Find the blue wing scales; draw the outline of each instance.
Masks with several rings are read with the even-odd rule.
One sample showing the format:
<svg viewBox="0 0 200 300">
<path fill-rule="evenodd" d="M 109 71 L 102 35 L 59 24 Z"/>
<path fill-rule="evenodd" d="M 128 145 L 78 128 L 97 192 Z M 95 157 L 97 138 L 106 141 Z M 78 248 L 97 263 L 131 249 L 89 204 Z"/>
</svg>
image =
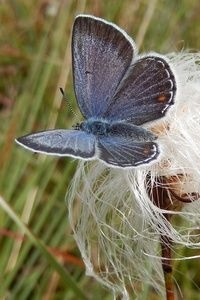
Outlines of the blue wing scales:
<svg viewBox="0 0 200 300">
<path fill-rule="evenodd" d="M 129 124 L 121 123 L 116 123 L 111 126 L 110 132 L 108 136 L 103 136 L 99 137 L 97 146 L 98 152 L 98 158 L 110 165 L 123 168 L 130 167 L 136 167 L 140 165 L 148 163 L 154 160 L 158 157 L 159 153 L 159 149 L 157 143 L 153 142 L 157 137 L 147 130 L 140 127 Z"/>
<path fill-rule="evenodd" d="M 133 57 L 135 45 L 131 39 L 125 32 L 115 25 L 98 18 L 80 15 L 75 20 L 72 35 L 72 58 L 74 82 L 75 93 L 81 111 L 86 118 L 95 117 L 97 118 L 102 116 L 107 109 L 120 82 L 131 63 Z"/>
<path fill-rule="evenodd" d="M 173 104 L 176 93 L 176 81 L 173 73 L 169 65 L 166 60 L 158 56 L 146 56 L 133 63 L 122 80 L 116 92 L 108 109 L 102 117 L 112 120 L 123 120 L 137 125 L 141 125 L 147 122 L 158 119 L 164 116 L 169 106 Z"/>
<path fill-rule="evenodd" d="M 18 138 L 16 142 L 26 148 L 34 152 L 45 153 L 49 155 L 66 156 L 70 156 L 78 158 L 87 159 L 93 159 L 95 156 L 95 138 L 92 134 L 88 134 L 82 131 L 76 130 L 69 130 L 59 129 L 57 130 L 51 130 L 35 133 Z"/>
<path fill-rule="evenodd" d="M 140 165 L 146 164 L 154 160 L 158 157 L 159 152 L 158 145 L 153 142 L 136 142 L 127 138 L 119 137 L 108 138 L 104 137 L 99 140 L 98 147 L 98 157 L 109 165 L 123 168 L 132 167 L 136 167 Z"/>
</svg>

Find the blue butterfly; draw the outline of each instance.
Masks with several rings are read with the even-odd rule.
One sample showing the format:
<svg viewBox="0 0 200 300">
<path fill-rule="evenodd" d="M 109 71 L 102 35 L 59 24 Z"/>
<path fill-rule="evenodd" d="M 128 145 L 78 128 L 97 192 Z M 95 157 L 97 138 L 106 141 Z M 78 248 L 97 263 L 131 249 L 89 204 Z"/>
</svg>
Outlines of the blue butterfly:
<svg viewBox="0 0 200 300">
<path fill-rule="evenodd" d="M 59 129 L 44 131 L 24 136 L 16 139 L 17 143 L 32 151 L 61 156 L 69 156 L 86 160 L 98 159 L 113 167 L 130 168 L 149 163 L 157 158 L 160 152 L 158 145 L 155 141 L 157 137 L 146 129 L 140 126 L 148 122 L 164 117 L 168 109 L 174 102 L 177 88 L 174 74 L 165 58 L 155 54 L 138 57 L 136 47 L 132 39 L 121 29 L 115 25 L 102 19 L 87 15 L 78 15 L 75 20 L 72 35 L 72 53 L 73 75 L 75 93 L 79 107 L 85 119 L 82 123 L 76 125 L 74 130 Z"/>
</svg>

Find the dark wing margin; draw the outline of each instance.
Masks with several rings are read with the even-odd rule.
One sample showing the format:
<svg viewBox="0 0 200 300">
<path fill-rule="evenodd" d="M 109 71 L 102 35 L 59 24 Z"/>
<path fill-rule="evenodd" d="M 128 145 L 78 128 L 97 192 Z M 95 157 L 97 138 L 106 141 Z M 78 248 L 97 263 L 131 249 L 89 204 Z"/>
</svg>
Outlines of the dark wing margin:
<svg viewBox="0 0 200 300">
<path fill-rule="evenodd" d="M 72 35 L 72 57 L 73 73 L 75 94 L 81 111 L 86 118 L 93 117 L 101 117 L 108 108 L 119 84 L 130 65 L 136 48 L 134 43 L 128 35 L 121 29 L 115 25 L 102 19 L 87 15 L 79 15 L 75 20 Z"/>
<path fill-rule="evenodd" d="M 44 153 L 48 155 L 63 156 L 71 156 L 76 158 L 89 159 L 93 159 L 95 156 L 95 137 L 82 131 L 74 130 L 69 130 L 59 129 L 57 130 L 51 130 L 35 133 L 17 138 L 16 142 L 22 146 L 34 152 Z"/>
<path fill-rule="evenodd" d="M 132 64 L 120 84 L 113 98 L 112 103 L 109 108 L 105 113 L 103 117 L 113 120 L 123 120 L 137 125 L 141 125 L 147 122 L 155 120 L 163 117 L 168 109 L 174 102 L 177 88 L 175 76 L 168 62 L 163 57 L 151 55 L 139 59 Z"/>
</svg>

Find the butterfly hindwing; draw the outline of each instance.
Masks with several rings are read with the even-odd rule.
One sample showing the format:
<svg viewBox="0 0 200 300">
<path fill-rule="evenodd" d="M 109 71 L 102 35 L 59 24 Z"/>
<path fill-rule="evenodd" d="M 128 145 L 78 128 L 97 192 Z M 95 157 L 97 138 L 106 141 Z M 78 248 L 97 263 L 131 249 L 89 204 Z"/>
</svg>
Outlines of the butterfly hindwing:
<svg viewBox="0 0 200 300">
<path fill-rule="evenodd" d="M 120 137 L 114 137 L 110 138 L 104 137 L 99 140 L 98 148 L 99 152 L 98 157 L 102 160 L 108 164 L 113 166 L 125 168 L 130 167 L 135 167 L 139 165 L 148 163 L 152 161 L 158 157 L 159 152 L 157 143 L 151 142 L 136 142 L 132 140 L 126 138 Z"/>
<path fill-rule="evenodd" d="M 81 111 L 86 118 L 95 117 L 101 117 L 107 109 L 120 82 L 131 63 L 133 56 L 135 47 L 133 42 L 126 33 L 115 25 L 95 17 L 84 15 L 80 15 L 75 20 L 72 35 L 72 56 L 73 70 L 75 94 Z"/>
<path fill-rule="evenodd" d="M 140 127 L 129 124 L 121 123 L 116 123 L 111 126 L 109 135 L 99 137 L 97 146 L 98 150 L 98 158 L 110 165 L 123 168 L 130 167 L 135 167 L 139 165 L 148 163 L 156 159 L 159 153 L 158 145 L 153 141 L 157 138 L 153 134 L 146 130 Z"/>
<path fill-rule="evenodd" d="M 152 56 L 154 55 L 144 57 L 134 62 L 130 67 L 120 84 L 112 100 L 113 104 L 109 108 L 103 117 L 113 120 L 124 120 L 132 123 L 136 125 L 140 125 L 150 121 L 158 119 L 164 116 L 169 106 L 173 104 L 176 92 L 176 81 L 170 66 L 165 59 L 158 56 Z"/>
<path fill-rule="evenodd" d="M 51 130 L 35 133 L 18 138 L 16 142 L 26 148 L 34 152 L 45 153 L 50 155 L 65 156 L 70 156 L 78 158 L 86 159 L 90 159 L 94 158 L 95 154 L 95 138 L 92 134 L 88 134 L 82 131 L 76 130 L 69 130 L 60 129 L 56 130 Z"/>
</svg>

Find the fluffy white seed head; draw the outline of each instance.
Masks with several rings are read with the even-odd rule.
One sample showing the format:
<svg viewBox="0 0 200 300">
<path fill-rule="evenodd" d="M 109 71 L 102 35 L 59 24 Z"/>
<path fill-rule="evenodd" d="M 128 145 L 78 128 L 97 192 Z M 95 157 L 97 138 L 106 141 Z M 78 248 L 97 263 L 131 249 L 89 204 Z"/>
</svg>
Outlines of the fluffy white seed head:
<svg viewBox="0 0 200 300">
<path fill-rule="evenodd" d="M 173 208 L 171 212 L 173 218 L 168 222 L 163 215 L 166 211 L 153 204 L 147 192 L 147 188 L 153 187 L 159 177 L 164 177 L 172 191 L 180 197 L 184 194 L 193 201 L 192 193 L 200 193 L 200 64 L 200 54 L 180 53 L 168 55 L 177 79 L 178 94 L 174 106 L 170 108 L 166 118 L 148 124 L 148 128 L 158 135 L 158 142 L 161 147 L 162 152 L 159 160 L 152 164 L 139 167 L 132 170 L 109 168 L 100 162 L 80 163 L 73 179 L 71 187 L 67 195 L 67 200 L 69 204 L 69 216 L 74 235 L 86 266 L 87 274 L 93 276 L 105 285 L 113 290 L 114 295 L 121 294 L 125 299 L 129 299 L 129 293 L 139 292 L 142 287 L 139 282 L 150 284 L 164 296 L 164 282 L 162 270 L 159 243 L 160 235 L 167 235 L 175 245 L 182 245 L 193 248 L 200 248 L 200 238 L 198 234 L 200 226 L 200 199 L 187 204 L 179 202 L 176 207 L 174 198 L 169 195 Z M 182 259 L 177 256 L 175 246 L 174 251 L 175 258 Z M 179 222 L 174 222 L 175 218 L 179 218 Z M 148 174 L 150 180 L 146 180 Z"/>
</svg>

